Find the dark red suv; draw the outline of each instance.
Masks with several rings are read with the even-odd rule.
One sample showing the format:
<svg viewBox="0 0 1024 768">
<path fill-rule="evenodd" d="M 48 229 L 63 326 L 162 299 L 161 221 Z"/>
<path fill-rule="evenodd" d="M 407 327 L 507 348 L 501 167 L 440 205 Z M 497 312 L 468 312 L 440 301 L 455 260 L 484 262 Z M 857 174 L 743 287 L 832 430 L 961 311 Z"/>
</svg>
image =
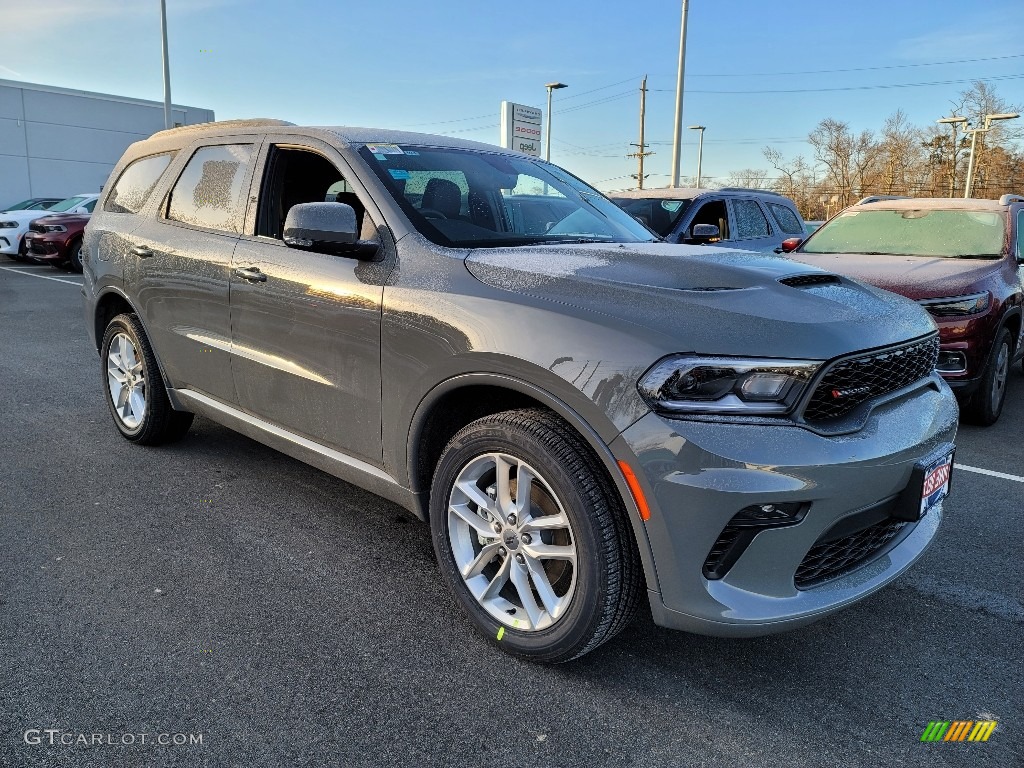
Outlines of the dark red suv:
<svg viewBox="0 0 1024 768">
<path fill-rule="evenodd" d="M 49 263 L 56 267 L 67 267 L 77 272 L 83 271 L 80 253 L 84 229 L 90 218 L 90 213 L 79 214 L 57 214 L 33 220 L 24 239 L 25 246 L 28 257 L 37 261 Z"/>
<path fill-rule="evenodd" d="M 804 241 L 786 240 L 781 249 L 794 258 L 915 299 L 931 313 L 940 331 L 941 348 L 938 370 L 957 394 L 967 415 L 982 425 L 994 424 L 1002 409 L 1010 365 L 1024 354 L 1022 323 L 1022 277 L 1024 261 L 1024 197 L 1007 195 L 997 200 L 931 198 L 895 200 L 852 206 L 836 216 Z"/>
</svg>

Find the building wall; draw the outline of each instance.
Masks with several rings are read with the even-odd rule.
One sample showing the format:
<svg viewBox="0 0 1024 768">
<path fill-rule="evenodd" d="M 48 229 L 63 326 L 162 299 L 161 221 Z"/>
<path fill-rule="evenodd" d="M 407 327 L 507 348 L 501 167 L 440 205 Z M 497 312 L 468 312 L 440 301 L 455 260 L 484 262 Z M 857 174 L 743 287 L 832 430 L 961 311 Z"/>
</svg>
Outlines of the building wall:
<svg viewBox="0 0 1024 768">
<path fill-rule="evenodd" d="M 163 103 L 45 86 L 0 79 L 0 205 L 12 204 L 26 198 L 40 196 L 68 197 L 80 193 L 99 191 L 127 146 L 164 128 Z M 215 120 L 213 110 L 172 105 L 172 123 L 193 124 Z"/>
</svg>

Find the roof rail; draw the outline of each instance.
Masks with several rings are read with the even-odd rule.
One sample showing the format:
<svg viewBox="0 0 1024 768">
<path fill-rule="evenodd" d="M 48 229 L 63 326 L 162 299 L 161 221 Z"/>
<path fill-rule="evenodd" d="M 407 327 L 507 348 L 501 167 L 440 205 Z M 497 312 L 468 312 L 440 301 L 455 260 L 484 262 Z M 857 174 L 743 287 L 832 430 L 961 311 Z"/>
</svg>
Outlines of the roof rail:
<svg viewBox="0 0 1024 768">
<path fill-rule="evenodd" d="M 1012 203 L 1020 202 L 1024 202 L 1024 196 L 1019 195 L 1007 194 L 1003 194 L 999 199 L 999 205 L 1008 205 Z"/>
<path fill-rule="evenodd" d="M 872 196 L 865 197 L 859 200 L 855 205 L 860 205 L 880 201 L 891 200 L 910 199 L 910 196 L 898 195 L 870 195 Z"/>
<path fill-rule="evenodd" d="M 267 118 L 257 118 L 253 119 L 240 119 L 208 122 L 184 125 L 156 132 L 150 138 L 169 136 L 184 132 L 222 128 L 248 128 L 292 126 L 296 124 L 286 121 Z"/>
<path fill-rule="evenodd" d="M 766 194 L 770 194 L 778 196 L 783 196 L 782 194 L 776 191 L 768 189 L 749 188 L 739 187 L 724 187 L 717 190 L 710 190 L 717 192 L 746 192 Z"/>
</svg>

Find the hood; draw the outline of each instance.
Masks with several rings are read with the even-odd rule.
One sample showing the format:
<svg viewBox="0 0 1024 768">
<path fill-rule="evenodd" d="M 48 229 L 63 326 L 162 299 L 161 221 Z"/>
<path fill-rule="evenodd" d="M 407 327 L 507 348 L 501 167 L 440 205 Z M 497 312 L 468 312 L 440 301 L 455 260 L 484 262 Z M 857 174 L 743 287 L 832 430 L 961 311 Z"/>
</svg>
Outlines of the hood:
<svg viewBox="0 0 1024 768">
<path fill-rule="evenodd" d="M 943 298 L 973 292 L 975 284 L 1000 268 L 1002 262 L 998 259 L 989 260 L 858 254 L 815 254 L 798 252 L 790 254 L 791 259 L 845 275 L 849 277 L 913 299 Z"/>
<path fill-rule="evenodd" d="M 74 213 L 62 214 L 58 213 L 34 218 L 33 221 L 37 221 L 41 224 L 59 224 L 68 227 L 79 225 L 84 226 L 90 220 L 91 214 L 85 213 Z"/>
<path fill-rule="evenodd" d="M 936 328 L 924 309 L 900 297 L 784 258 L 717 248 L 656 243 L 563 245 L 472 250 L 465 264 L 478 280 L 500 289 L 556 302 L 642 326 L 648 336 L 668 336 L 669 351 L 771 357 L 827 359 L 846 353 L 900 342 L 930 333 Z M 803 275 L 807 277 L 789 284 L 779 281 Z"/>
<path fill-rule="evenodd" d="M 26 224 L 31 221 L 48 215 L 47 211 L 43 210 L 21 210 L 17 211 L 13 211 L 0 213 L 0 220 L 7 221 L 16 221 L 22 224 Z"/>
</svg>

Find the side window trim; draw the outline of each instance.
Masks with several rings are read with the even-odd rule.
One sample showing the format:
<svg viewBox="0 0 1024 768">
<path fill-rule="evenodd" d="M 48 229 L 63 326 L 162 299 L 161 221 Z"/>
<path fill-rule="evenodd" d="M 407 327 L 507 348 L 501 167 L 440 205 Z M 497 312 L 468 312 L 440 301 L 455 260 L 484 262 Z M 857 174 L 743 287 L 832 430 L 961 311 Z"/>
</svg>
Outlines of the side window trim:
<svg viewBox="0 0 1024 768">
<path fill-rule="evenodd" d="M 169 210 L 171 194 L 179 182 L 193 156 L 201 149 L 206 147 L 232 145 L 248 145 L 252 147 L 253 157 L 257 156 L 261 150 L 263 138 L 256 134 L 245 134 L 201 139 L 182 148 L 176 159 L 181 160 L 180 164 L 174 171 L 172 180 L 163 191 L 157 217 L 160 223 L 238 239 L 240 233 L 200 226 L 169 218 Z M 250 162 L 247 173 L 241 184 L 241 188 L 251 190 L 252 180 L 256 162 Z M 250 203 L 246 202 L 246 213 Z"/>
<path fill-rule="evenodd" d="M 1017 257 L 1019 262 L 1024 260 L 1024 206 L 1017 212 L 1016 231 Z"/>
</svg>

